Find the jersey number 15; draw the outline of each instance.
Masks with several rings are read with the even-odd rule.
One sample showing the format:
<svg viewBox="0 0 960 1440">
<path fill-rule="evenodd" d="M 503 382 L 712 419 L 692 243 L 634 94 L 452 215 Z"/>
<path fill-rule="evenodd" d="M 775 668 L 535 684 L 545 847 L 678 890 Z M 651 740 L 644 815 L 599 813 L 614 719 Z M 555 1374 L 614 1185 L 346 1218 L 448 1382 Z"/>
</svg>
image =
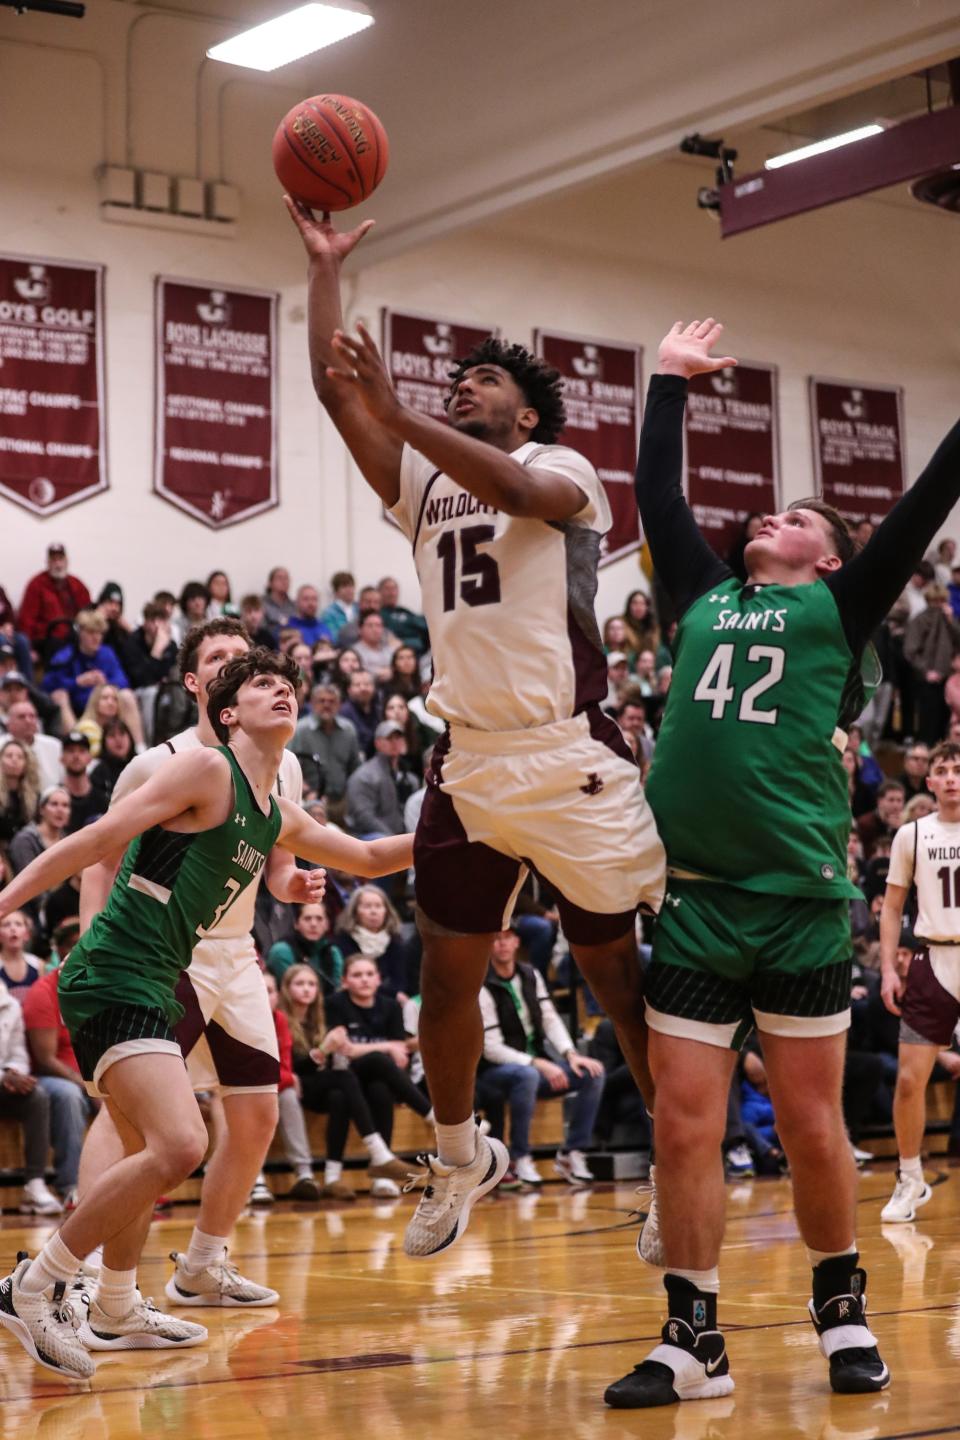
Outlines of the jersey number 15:
<svg viewBox="0 0 960 1440">
<path fill-rule="evenodd" d="M 756 708 L 757 699 L 776 685 L 783 677 L 785 665 L 785 652 L 779 646 L 751 645 L 747 652 L 747 661 L 753 664 L 765 664 L 767 668 L 755 681 L 744 689 L 740 697 L 737 717 L 740 722 L 775 725 L 779 717 L 779 706 L 761 710 Z M 693 695 L 695 701 L 708 702 L 711 706 L 711 719 L 723 720 L 727 705 L 736 700 L 736 691 L 730 679 L 736 647 L 731 643 L 720 643 L 713 652 L 698 682 Z"/>
<path fill-rule="evenodd" d="M 468 606 L 475 607 L 499 603 L 501 599 L 501 586 L 498 565 L 492 555 L 478 552 L 478 546 L 493 541 L 496 529 L 491 525 L 476 525 L 443 532 L 437 552 L 443 563 L 443 611 L 450 611 L 455 608 L 457 597 L 457 551 L 459 542 L 460 556 L 460 574 L 459 595 Z"/>
</svg>

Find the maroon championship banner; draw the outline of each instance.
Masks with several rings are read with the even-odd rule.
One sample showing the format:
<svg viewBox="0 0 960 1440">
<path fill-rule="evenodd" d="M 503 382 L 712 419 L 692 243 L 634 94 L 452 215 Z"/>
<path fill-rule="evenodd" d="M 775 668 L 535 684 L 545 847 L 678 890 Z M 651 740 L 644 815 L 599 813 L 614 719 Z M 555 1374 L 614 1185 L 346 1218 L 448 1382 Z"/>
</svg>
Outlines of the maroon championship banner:
<svg viewBox="0 0 960 1440">
<path fill-rule="evenodd" d="M 276 294 L 272 292 L 215 289 L 196 283 L 157 277 L 155 298 L 156 352 L 155 460 L 154 489 L 158 494 L 213 529 L 243 521 L 277 504 Z"/>
<path fill-rule="evenodd" d="M 0 256 L 0 494 L 38 515 L 49 515 L 107 488 L 104 388 L 103 266 L 4 254 Z"/>
<path fill-rule="evenodd" d="M 639 346 L 539 329 L 534 333 L 535 352 L 562 374 L 567 422 L 558 442 L 578 451 L 594 466 L 606 492 L 613 517 L 611 528 L 602 541 L 600 565 L 604 565 L 640 547 L 639 517 L 634 492 L 634 484 L 640 424 L 642 350 Z"/>
<path fill-rule="evenodd" d="M 399 399 L 405 406 L 438 419 L 443 419 L 450 386 L 450 373 L 456 361 L 489 336 L 499 332 L 490 328 L 442 320 L 437 318 L 384 309 L 382 313 L 383 349 L 390 376 Z"/>
<path fill-rule="evenodd" d="M 779 451 L 776 367 L 742 361 L 736 367 L 693 377 L 689 383 L 685 422 L 687 485 L 688 501 L 703 535 L 718 555 L 725 558 L 749 514 L 776 512 L 779 502 Z"/>
<path fill-rule="evenodd" d="M 877 525 L 905 491 L 903 427 L 903 392 L 900 387 L 868 386 L 812 377 L 809 381 L 815 467 L 819 495 L 849 520 L 857 521 L 865 517 Z"/>
</svg>

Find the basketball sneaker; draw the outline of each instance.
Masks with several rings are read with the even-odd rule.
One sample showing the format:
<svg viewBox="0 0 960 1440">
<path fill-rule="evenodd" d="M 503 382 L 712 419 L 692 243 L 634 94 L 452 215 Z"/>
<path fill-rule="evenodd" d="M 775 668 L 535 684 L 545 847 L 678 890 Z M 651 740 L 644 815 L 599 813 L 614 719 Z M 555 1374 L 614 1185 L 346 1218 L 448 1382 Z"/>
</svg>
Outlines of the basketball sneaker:
<svg viewBox="0 0 960 1440">
<path fill-rule="evenodd" d="M 191 1308 L 216 1306 L 248 1309 L 275 1305 L 279 1298 L 278 1292 L 241 1276 L 236 1267 L 229 1263 L 225 1246 L 222 1259 L 196 1270 L 189 1269 L 186 1263 L 186 1255 L 171 1251 L 170 1258 L 175 1262 L 175 1270 L 165 1287 L 165 1295 L 174 1304 Z"/>
<path fill-rule="evenodd" d="M 471 1211 L 476 1201 L 496 1187 L 509 1166 L 509 1154 L 505 1145 L 495 1138 L 482 1136 L 477 1133 L 474 1161 L 462 1166 L 444 1166 L 436 1156 L 417 1157 L 427 1166 L 426 1184 L 417 1207 L 407 1226 L 404 1238 L 404 1251 L 410 1258 L 426 1258 L 440 1252 L 457 1241 L 467 1228 Z M 405 1188 L 412 1188 L 417 1181 L 415 1176 Z"/>
<path fill-rule="evenodd" d="M 538 1186 L 543 1185 L 543 1179 L 535 1163 L 530 1155 L 520 1156 L 512 1163 L 518 1180 L 526 1184 Z"/>
<path fill-rule="evenodd" d="M 932 1189 L 923 1179 L 919 1181 L 899 1171 L 896 1184 L 891 1198 L 881 1211 L 880 1221 L 894 1223 L 908 1223 L 915 1220 L 917 1210 L 928 1202 L 932 1195 Z"/>
<path fill-rule="evenodd" d="M 257 1178 L 251 1190 L 248 1203 L 252 1206 L 272 1205 L 275 1198 L 262 1173 Z"/>
<path fill-rule="evenodd" d="M 19 1252 L 15 1269 L 0 1282 L 0 1324 L 11 1333 L 38 1364 L 68 1380 L 87 1380 L 95 1373 L 94 1363 L 78 1338 L 76 1320 L 72 1310 L 66 1302 L 66 1284 L 61 1281 L 54 1285 L 52 1299 L 45 1293 L 29 1293 L 22 1290 L 22 1282 L 31 1262 L 25 1252 Z"/>
<path fill-rule="evenodd" d="M 569 1184 L 576 1186 L 591 1185 L 595 1182 L 595 1178 L 589 1168 L 583 1153 L 577 1150 L 558 1151 L 555 1157 L 554 1168 L 557 1174 Z"/>
<path fill-rule="evenodd" d="M 20 1214 L 32 1214 L 41 1216 L 60 1215 L 64 1208 L 60 1201 L 47 1186 L 43 1178 L 35 1178 L 26 1182 L 18 1209 Z"/>
<path fill-rule="evenodd" d="M 661 1343 L 630 1373 L 608 1387 L 604 1394 L 604 1403 L 613 1408 L 650 1408 L 677 1403 L 683 1400 L 706 1399 L 727 1395 L 734 1390 L 734 1380 L 730 1374 L 723 1334 L 718 1330 L 695 1331 L 681 1318 L 668 1318 L 661 1331 Z"/>
<path fill-rule="evenodd" d="M 87 1301 L 85 1318 L 79 1324 L 78 1337 L 86 1348 L 93 1351 L 160 1349 L 186 1349 L 203 1343 L 209 1336 L 204 1326 L 163 1314 L 149 1299 L 143 1299 L 138 1292 L 135 1304 L 128 1314 L 120 1318 L 107 1314 L 92 1297 Z"/>
<path fill-rule="evenodd" d="M 816 1293 L 808 1306 L 812 1321 L 819 1337 L 821 1353 L 829 1360 L 831 1388 L 838 1394 L 863 1393 L 881 1390 L 889 1384 L 890 1376 L 888 1368 L 879 1355 L 876 1338 L 866 1325 L 866 1272 L 861 1268 L 854 1268 L 849 1277 L 849 1290 L 818 1303 Z"/>
<path fill-rule="evenodd" d="M 301 1201 L 316 1201 L 320 1199 L 320 1187 L 312 1175 L 300 1175 L 296 1180 L 294 1184 L 288 1192 L 286 1198 Z"/>
<path fill-rule="evenodd" d="M 665 1269 L 666 1261 L 659 1227 L 658 1204 L 656 1185 L 656 1166 L 651 1163 L 647 1185 L 638 1187 L 637 1194 L 647 1194 L 647 1210 L 643 1220 L 637 1242 L 637 1252 L 640 1259 L 651 1266 Z"/>
<path fill-rule="evenodd" d="M 726 1177 L 732 1179 L 749 1178 L 755 1176 L 755 1167 L 752 1155 L 746 1143 L 740 1143 L 727 1150 L 724 1159 L 724 1166 Z"/>
</svg>

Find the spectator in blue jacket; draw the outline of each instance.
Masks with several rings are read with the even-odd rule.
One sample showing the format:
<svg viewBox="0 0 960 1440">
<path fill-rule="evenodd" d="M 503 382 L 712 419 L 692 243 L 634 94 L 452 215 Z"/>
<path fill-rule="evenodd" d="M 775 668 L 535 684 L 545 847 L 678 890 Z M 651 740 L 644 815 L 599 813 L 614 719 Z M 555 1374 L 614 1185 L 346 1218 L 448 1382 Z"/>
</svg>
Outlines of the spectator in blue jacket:
<svg viewBox="0 0 960 1440">
<path fill-rule="evenodd" d="M 120 696 L 120 714 L 130 729 L 136 745 L 142 749 L 143 735 L 141 716 L 127 677 L 112 647 L 102 642 L 108 621 L 95 610 L 86 609 L 77 614 L 75 640 L 54 654 L 43 680 L 43 687 L 59 705 L 70 730 L 76 727 L 76 717 L 83 713 L 93 689 L 98 685 L 109 684 L 116 687 Z"/>
</svg>

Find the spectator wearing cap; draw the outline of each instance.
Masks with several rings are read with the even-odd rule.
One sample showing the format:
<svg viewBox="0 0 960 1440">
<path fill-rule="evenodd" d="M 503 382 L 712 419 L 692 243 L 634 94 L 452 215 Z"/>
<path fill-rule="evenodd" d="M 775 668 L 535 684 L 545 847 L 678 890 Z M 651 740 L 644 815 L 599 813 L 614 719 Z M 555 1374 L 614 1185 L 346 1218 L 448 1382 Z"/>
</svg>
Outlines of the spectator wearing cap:
<svg viewBox="0 0 960 1440">
<path fill-rule="evenodd" d="M 313 686 L 310 698 L 310 712 L 299 722 L 289 747 L 300 762 L 306 791 L 325 798 L 328 818 L 337 823 L 342 823 L 348 779 L 361 765 L 356 731 L 350 723 L 339 716 L 340 694 L 336 686 L 328 681 Z"/>
<path fill-rule="evenodd" d="M 338 571 L 331 578 L 332 601 L 324 610 L 320 616 L 335 644 L 339 642 L 340 632 L 345 625 L 356 620 L 358 615 L 358 609 L 355 601 L 356 591 L 356 580 L 350 572 Z"/>
<path fill-rule="evenodd" d="M 118 689 L 120 714 L 131 730 L 138 745 L 142 745 L 143 736 L 140 712 L 126 676 L 113 649 L 103 641 L 107 623 L 96 610 L 83 610 L 76 618 L 76 639 L 53 656 L 43 682 L 43 687 L 58 702 L 65 713 L 70 709 L 75 716 L 82 714 L 96 685 L 111 684 Z M 73 729 L 76 725 L 75 718 L 68 728 Z"/>
<path fill-rule="evenodd" d="M 124 667 L 134 690 L 143 690 L 160 684 L 171 675 L 177 660 L 177 649 L 167 608 L 163 603 L 151 599 L 143 606 L 142 623 L 130 634 L 124 658 Z"/>
<path fill-rule="evenodd" d="M 340 709 L 340 716 L 352 725 L 356 733 L 360 753 L 365 758 L 371 758 L 374 753 L 374 741 L 376 728 L 380 720 L 380 712 L 373 675 L 359 668 L 350 675 L 347 688 L 347 697 Z"/>
<path fill-rule="evenodd" d="M 61 741 L 54 737 L 40 733 L 40 725 L 37 709 L 29 698 L 16 699 L 8 708 L 5 719 L 7 736 L 16 739 L 35 758 L 40 788 L 46 789 L 59 783 L 61 775 Z"/>
<path fill-rule="evenodd" d="M 62 729 L 62 718 L 59 706 L 47 695 L 33 684 L 19 667 L 14 648 L 5 642 L 0 642 L 0 731 L 6 730 L 6 713 L 10 706 L 20 700 L 30 699 L 37 710 L 43 730 L 49 734 L 59 735 Z"/>
<path fill-rule="evenodd" d="M 279 565 L 269 572 L 265 591 L 262 599 L 265 624 L 275 632 L 286 625 L 295 607 L 289 593 L 290 581 L 289 570 Z"/>
<path fill-rule="evenodd" d="M 412 790 L 400 767 L 401 758 L 406 754 L 407 743 L 403 727 L 396 722 L 387 720 L 376 726 L 374 744 L 376 753 L 349 776 L 346 793 L 346 819 L 348 828 L 359 837 L 368 839 L 404 833 L 403 807 Z"/>
<path fill-rule="evenodd" d="M 87 586 L 78 578 L 70 574 L 66 549 L 62 543 L 50 543 L 47 552 L 47 568 L 33 577 L 26 586 L 19 610 L 19 628 L 27 636 L 35 650 L 41 650 L 58 635 L 62 639 L 69 631 L 70 625 L 80 612 L 90 607 L 91 597 Z"/>
<path fill-rule="evenodd" d="M 614 650 L 607 654 L 608 676 L 608 691 L 605 707 L 608 711 L 615 712 L 620 709 L 626 691 L 632 679 L 629 669 L 629 658 L 624 651 Z"/>
<path fill-rule="evenodd" d="M 380 613 L 387 630 L 402 644 L 408 645 L 421 655 L 429 648 L 429 637 L 425 617 L 399 604 L 399 585 L 396 579 L 388 576 L 380 580 L 378 587 L 380 602 Z"/>
<path fill-rule="evenodd" d="M 79 729 L 70 731 L 64 738 L 62 751 L 63 783 L 71 802 L 70 818 L 66 828 L 66 834 L 75 833 L 93 818 L 104 813 L 93 790 L 88 770 L 91 756 L 90 739 Z"/>
</svg>

